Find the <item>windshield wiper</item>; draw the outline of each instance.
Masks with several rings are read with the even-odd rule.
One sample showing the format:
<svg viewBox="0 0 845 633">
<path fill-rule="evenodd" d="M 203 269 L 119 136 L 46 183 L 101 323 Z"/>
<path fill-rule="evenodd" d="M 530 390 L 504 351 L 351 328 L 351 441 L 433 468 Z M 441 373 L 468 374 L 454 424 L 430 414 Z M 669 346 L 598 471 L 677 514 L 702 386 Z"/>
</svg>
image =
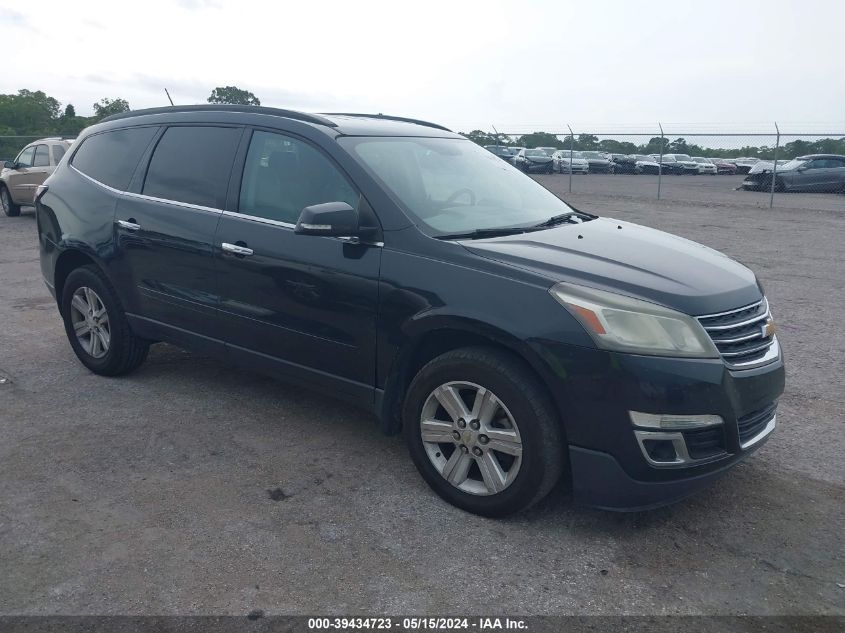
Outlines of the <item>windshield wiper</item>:
<svg viewBox="0 0 845 633">
<path fill-rule="evenodd" d="M 542 228 L 555 226 L 566 222 L 572 218 L 575 214 L 573 211 L 553 216 L 547 220 L 546 220 L 535 225 L 531 228 Z"/>
<path fill-rule="evenodd" d="M 434 236 L 437 239 L 445 240 L 462 239 L 474 239 L 503 236 L 524 233 L 530 231 L 535 230 L 535 227 L 502 227 L 498 228 L 491 228 L 475 229 L 471 231 L 462 233 L 446 234 Z"/>
</svg>

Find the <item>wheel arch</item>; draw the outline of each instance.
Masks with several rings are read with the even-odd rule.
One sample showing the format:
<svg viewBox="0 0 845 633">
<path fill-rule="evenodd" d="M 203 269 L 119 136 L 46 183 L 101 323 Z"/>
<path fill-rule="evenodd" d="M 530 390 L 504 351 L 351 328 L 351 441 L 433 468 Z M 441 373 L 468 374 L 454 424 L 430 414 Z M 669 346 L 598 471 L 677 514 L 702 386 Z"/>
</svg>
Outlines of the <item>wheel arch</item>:
<svg viewBox="0 0 845 633">
<path fill-rule="evenodd" d="M 75 248 L 69 248 L 64 250 L 58 255 L 54 269 L 54 275 L 53 280 L 55 292 L 56 300 L 61 311 L 61 301 L 64 285 L 68 277 L 72 271 L 81 267 L 89 265 L 93 265 L 100 269 L 109 279 L 109 277 L 105 269 L 95 256 L 81 249 Z"/>
<path fill-rule="evenodd" d="M 376 407 L 381 429 L 387 435 L 398 434 L 401 429 L 401 406 L 407 389 L 417 372 L 427 363 L 443 353 L 465 347 L 490 347 L 505 351 L 520 361 L 537 380 L 541 387 L 548 395 L 558 414 L 558 421 L 565 437 L 564 424 L 558 410 L 558 400 L 554 396 L 547 376 L 548 372 L 545 362 L 529 345 L 512 334 L 494 325 L 473 319 L 443 316 L 426 318 L 424 323 L 416 323 L 414 331 L 396 353 L 386 373 L 387 378 L 382 396 Z"/>
</svg>

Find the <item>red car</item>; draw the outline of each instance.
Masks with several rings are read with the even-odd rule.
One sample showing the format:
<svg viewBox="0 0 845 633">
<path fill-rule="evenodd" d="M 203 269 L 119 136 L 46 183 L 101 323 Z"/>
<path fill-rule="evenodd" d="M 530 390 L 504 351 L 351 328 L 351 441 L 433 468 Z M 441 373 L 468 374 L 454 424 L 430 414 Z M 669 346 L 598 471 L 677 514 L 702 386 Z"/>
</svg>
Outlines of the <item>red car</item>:
<svg viewBox="0 0 845 633">
<path fill-rule="evenodd" d="M 710 162 L 711 162 L 715 165 L 717 170 L 717 174 L 724 175 L 735 175 L 737 172 L 737 165 L 725 159 L 717 158 L 709 158 Z"/>
</svg>

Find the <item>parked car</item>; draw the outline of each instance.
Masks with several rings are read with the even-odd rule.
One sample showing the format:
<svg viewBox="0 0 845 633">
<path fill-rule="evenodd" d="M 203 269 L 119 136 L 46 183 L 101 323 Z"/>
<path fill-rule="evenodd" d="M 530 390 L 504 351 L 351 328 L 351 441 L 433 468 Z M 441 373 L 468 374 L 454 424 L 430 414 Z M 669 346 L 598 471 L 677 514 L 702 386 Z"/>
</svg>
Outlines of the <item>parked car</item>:
<svg viewBox="0 0 845 633">
<path fill-rule="evenodd" d="M 639 174 L 658 174 L 660 171 L 660 163 L 649 155 L 632 155 L 635 160 L 635 171 Z"/>
<path fill-rule="evenodd" d="M 736 173 L 741 174 L 747 174 L 760 159 L 754 158 L 737 158 L 731 160 L 736 166 Z"/>
<path fill-rule="evenodd" d="M 775 189 L 779 191 L 832 192 L 845 192 L 845 156 L 832 154 L 816 154 L 798 157 L 777 168 L 775 179 Z M 767 190 L 771 187 L 773 173 L 771 165 L 767 168 L 748 174 L 741 186 L 745 189 L 762 189 Z"/>
<path fill-rule="evenodd" d="M 514 164 L 516 156 L 518 155 L 520 151 L 527 149 L 527 148 L 519 146 L 511 146 L 510 149 L 512 153 L 512 156 L 510 160 L 511 164 Z"/>
<path fill-rule="evenodd" d="M 760 173 L 764 171 L 772 171 L 774 166 L 774 162 L 769 160 L 760 159 L 752 166 L 748 173 L 749 174 L 753 174 Z M 787 160 L 777 160 L 778 170 L 791 161 Z"/>
<path fill-rule="evenodd" d="M 526 173 L 537 172 L 551 174 L 553 169 L 552 158 L 541 149 L 522 149 L 514 158 L 513 162 L 514 166 Z"/>
<path fill-rule="evenodd" d="M 636 160 L 633 156 L 621 154 L 611 154 L 610 159 L 614 166 L 614 173 L 625 173 L 632 174 L 637 173 L 636 168 Z"/>
<path fill-rule="evenodd" d="M 614 163 L 607 158 L 603 153 L 596 151 L 582 151 L 581 156 L 588 161 L 590 173 L 614 173 L 615 167 Z"/>
<path fill-rule="evenodd" d="M 553 166 L 553 171 L 560 173 L 580 173 L 585 174 L 589 172 L 589 165 L 586 159 L 583 158 L 579 152 L 567 150 L 558 150 L 552 154 Z"/>
<path fill-rule="evenodd" d="M 663 158 L 665 163 L 669 160 L 672 164 L 673 173 L 692 175 L 697 175 L 699 172 L 699 164 L 688 155 L 684 154 L 664 154 Z"/>
<path fill-rule="evenodd" d="M 698 174 L 697 166 L 693 167 L 688 164 L 679 161 L 675 159 L 674 155 L 667 155 L 662 155 L 662 161 L 660 165 L 663 174 L 681 175 L 694 174 Z M 692 165 L 696 165 L 693 162 Z"/>
<path fill-rule="evenodd" d="M 4 161 L 0 176 L 0 206 L 6 216 L 14 217 L 20 214 L 21 206 L 32 206 L 37 189 L 49 176 L 71 145 L 72 141 L 59 138 L 45 138 L 33 142 L 24 147 L 13 161 Z"/>
<path fill-rule="evenodd" d="M 641 509 L 676 501 L 710 484 L 764 443 L 776 427 L 776 405 L 784 387 L 784 365 L 766 297 L 753 271 L 715 251 L 650 228 L 579 212 L 475 143 L 436 124 L 380 115 L 314 115 L 264 107 L 205 105 L 138 110 L 110 117 L 84 131 L 35 199 L 42 274 L 57 303 L 71 348 L 84 366 L 98 375 L 127 374 L 142 364 L 153 341 L 165 341 L 290 380 L 373 411 L 385 433 L 404 433 L 411 457 L 423 478 L 446 500 L 478 515 L 501 516 L 527 507 L 545 496 L 563 475 L 577 500 L 604 508 Z M 373 443 L 373 455 L 347 454 L 370 467 L 380 445 Z"/>
<path fill-rule="evenodd" d="M 538 149 L 544 152 L 549 156 L 552 156 L 553 153 L 558 150 L 558 148 L 552 147 L 538 147 L 535 149 Z"/>
<path fill-rule="evenodd" d="M 719 175 L 733 175 L 737 173 L 737 166 L 727 159 L 719 158 L 710 158 L 709 160 L 713 163 L 716 168 L 716 173 Z"/>
<path fill-rule="evenodd" d="M 495 155 L 499 157 L 508 162 L 510 162 L 514 155 L 510 147 L 506 146 L 496 145 L 489 145 L 483 147 Z"/>
<path fill-rule="evenodd" d="M 717 175 L 717 169 L 715 165 L 708 159 L 704 157 L 692 157 L 692 159 L 698 166 L 698 174 Z"/>
</svg>

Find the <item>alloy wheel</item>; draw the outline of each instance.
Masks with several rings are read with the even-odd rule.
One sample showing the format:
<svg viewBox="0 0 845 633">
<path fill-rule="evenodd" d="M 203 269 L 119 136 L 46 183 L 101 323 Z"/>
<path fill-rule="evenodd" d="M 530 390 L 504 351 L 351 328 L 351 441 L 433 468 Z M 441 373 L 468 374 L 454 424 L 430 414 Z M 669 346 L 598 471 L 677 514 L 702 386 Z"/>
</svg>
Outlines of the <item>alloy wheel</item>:
<svg viewBox="0 0 845 633">
<path fill-rule="evenodd" d="M 99 295 L 92 289 L 82 285 L 74 292 L 71 302 L 70 315 L 74 333 L 79 343 L 85 352 L 94 358 L 102 358 L 108 353 L 111 340 L 111 334 L 108 313 Z"/>
<path fill-rule="evenodd" d="M 424 449 L 433 466 L 453 486 L 466 493 L 477 495 L 491 495 L 501 492 L 513 483 L 520 469 L 523 449 L 521 437 L 515 420 L 505 405 L 488 389 L 475 383 L 455 381 L 439 385 L 428 397 L 422 409 L 419 426 Z"/>
</svg>

